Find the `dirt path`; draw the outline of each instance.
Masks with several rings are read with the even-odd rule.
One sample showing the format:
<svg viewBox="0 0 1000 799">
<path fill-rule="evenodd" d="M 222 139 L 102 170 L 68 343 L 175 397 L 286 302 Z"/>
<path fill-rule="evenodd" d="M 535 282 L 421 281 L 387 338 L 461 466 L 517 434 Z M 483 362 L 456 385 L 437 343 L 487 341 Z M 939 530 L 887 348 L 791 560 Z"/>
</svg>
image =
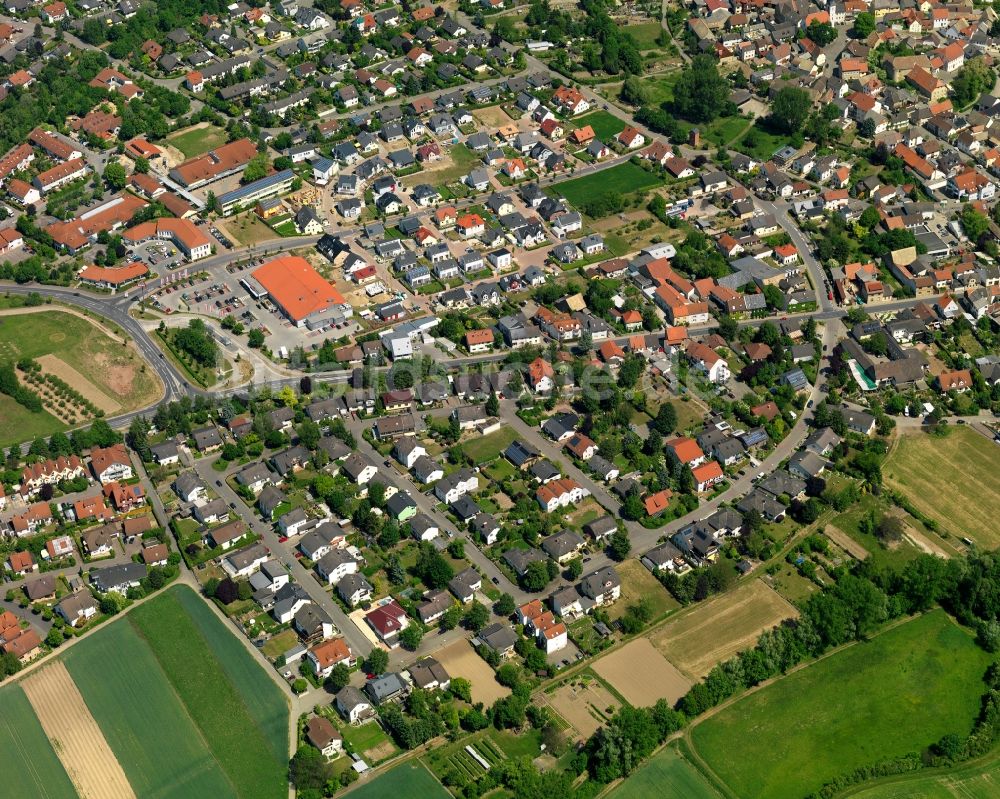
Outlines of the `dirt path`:
<svg viewBox="0 0 1000 799">
<path fill-rule="evenodd" d="M 827 524 L 824 528 L 824 532 L 827 537 L 854 558 L 860 561 L 865 560 L 869 555 L 868 550 L 840 529 L 832 525 Z"/>
<path fill-rule="evenodd" d="M 135 794 L 123 770 L 86 705 L 83 698 L 62 662 L 57 661 L 23 680 L 22 687 L 55 751 L 77 791 L 82 799 L 134 799 Z"/>
<path fill-rule="evenodd" d="M 126 340 L 111 330 L 98 320 L 91 316 L 69 307 L 61 305 L 44 305 L 38 306 L 6 309 L 0 310 L 0 316 L 9 316 L 33 313 L 56 312 L 69 314 L 84 319 L 96 327 L 117 343 L 124 344 Z"/>
<path fill-rule="evenodd" d="M 904 539 L 908 541 L 923 552 L 932 555 L 946 559 L 953 555 L 925 536 L 908 526 L 904 535 Z"/>
</svg>

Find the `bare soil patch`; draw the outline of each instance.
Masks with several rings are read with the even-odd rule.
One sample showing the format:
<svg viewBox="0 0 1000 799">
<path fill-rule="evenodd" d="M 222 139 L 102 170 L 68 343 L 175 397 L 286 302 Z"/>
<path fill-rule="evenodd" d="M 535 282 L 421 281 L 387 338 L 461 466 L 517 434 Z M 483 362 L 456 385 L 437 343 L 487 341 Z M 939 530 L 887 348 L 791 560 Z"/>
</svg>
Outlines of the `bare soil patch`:
<svg viewBox="0 0 1000 799">
<path fill-rule="evenodd" d="M 391 741 L 386 741 L 376 746 L 365 750 L 363 756 L 368 763 L 377 763 L 392 755 L 397 749 Z"/>
<path fill-rule="evenodd" d="M 824 534 L 851 556 L 860 561 L 865 560 L 869 555 L 868 550 L 848 535 L 835 526 L 827 524 L 824 528 Z"/>
<path fill-rule="evenodd" d="M 702 678 L 718 663 L 753 645 L 761 633 L 786 619 L 799 616 L 797 609 L 759 579 L 748 581 L 736 589 L 699 604 L 689 612 L 679 613 L 649 635 L 651 643 L 684 673 L 694 679 Z"/>
<path fill-rule="evenodd" d="M 51 374 L 63 380 L 86 399 L 91 402 L 107 414 L 117 410 L 120 406 L 118 402 L 95 386 L 73 367 L 55 355 L 48 354 L 35 359 L 41 366 L 44 373 Z M 131 387 L 131 375 L 128 380 L 129 388 L 123 391 L 117 388 L 112 377 L 113 373 L 120 371 L 134 372 L 133 367 L 114 367 L 108 370 L 109 387 L 115 389 L 116 393 L 128 393 Z M 94 360 L 100 361 L 101 356 Z"/>
<path fill-rule="evenodd" d="M 511 694 L 510 690 L 496 682 L 493 670 L 474 650 L 468 640 L 462 639 L 436 652 L 436 657 L 452 677 L 461 677 L 469 680 L 471 684 L 471 693 L 473 702 L 483 702 L 485 706 L 491 706 L 496 700 Z"/>
<path fill-rule="evenodd" d="M 645 638 L 639 638 L 601 658 L 593 665 L 594 671 L 609 683 L 633 706 L 651 706 L 661 699 L 665 699 L 672 705 L 686 694 L 692 683 Z"/>
<path fill-rule="evenodd" d="M 564 684 L 551 693 L 540 695 L 540 698 L 571 726 L 577 739 L 587 739 L 610 718 L 621 705 L 620 701 L 597 680 L 583 676 L 575 680 Z"/>
<path fill-rule="evenodd" d="M 472 115 L 480 122 L 482 126 L 488 127 L 497 128 L 510 124 L 514 121 L 498 106 L 492 106 L 488 108 L 478 109 L 472 112 Z"/>
<path fill-rule="evenodd" d="M 22 687 L 57 755 L 82 799 L 134 799 L 135 794 L 115 756 L 90 712 L 65 666 L 57 661 L 35 672 L 23 681 Z"/>
</svg>

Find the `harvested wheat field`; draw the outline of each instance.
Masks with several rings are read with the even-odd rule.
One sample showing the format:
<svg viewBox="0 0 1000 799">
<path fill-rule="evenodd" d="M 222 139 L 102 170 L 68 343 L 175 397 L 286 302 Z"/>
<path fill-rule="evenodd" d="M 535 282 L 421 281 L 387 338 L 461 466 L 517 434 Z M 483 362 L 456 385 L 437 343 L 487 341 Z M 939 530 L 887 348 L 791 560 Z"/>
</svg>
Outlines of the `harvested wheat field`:
<svg viewBox="0 0 1000 799">
<path fill-rule="evenodd" d="M 593 669 L 633 706 L 652 706 L 658 699 L 665 699 L 672 705 L 686 694 L 692 683 L 645 638 L 639 638 L 601 658 L 594 664 Z"/>
<path fill-rule="evenodd" d="M 118 402 L 98 388 L 77 370 L 57 356 L 50 354 L 46 354 L 36 359 L 44 373 L 54 375 L 67 383 L 85 398 L 107 414 L 115 411 L 120 407 Z"/>
<path fill-rule="evenodd" d="M 493 669 L 475 652 L 468 640 L 461 639 L 437 652 L 436 657 L 451 677 L 461 677 L 469 680 L 471 684 L 471 693 L 473 702 L 482 702 L 489 707 L 497 700 L 511 694 L 510 689 L 500 685 L 495 678 Z"/>
<path fill-rule="evenodd" d="M 136 797 L 121 767 L 63 663 L 56 661 L 28 676 L 22 683 L 22 687 L 55 751 L 77 791 L 82 799 L 129 799 Z"/>
<path fill-rule="evenodd" d="M 560 686 L 550 693 L 539 694 L 538 699 L 548 704 L 552 710 L 570 725 L 575 732 L 577 739 L 587 739 L 612 716 L 621 705 L 620 701 L 603 685 L 597 680 L 591 677 L 582 676 Z"/>
<path fill-rule="evenodd" d="M 704 676 L 718 663 L 753 645 L 762 632 L 775 626 L 784 620 L 798 616 L 796 608 L 758 578 L 742 584 L 736 589 L 715 597 L 673 617 L 648 636 L 651 644 L 694 681 Z"/>
</svg>

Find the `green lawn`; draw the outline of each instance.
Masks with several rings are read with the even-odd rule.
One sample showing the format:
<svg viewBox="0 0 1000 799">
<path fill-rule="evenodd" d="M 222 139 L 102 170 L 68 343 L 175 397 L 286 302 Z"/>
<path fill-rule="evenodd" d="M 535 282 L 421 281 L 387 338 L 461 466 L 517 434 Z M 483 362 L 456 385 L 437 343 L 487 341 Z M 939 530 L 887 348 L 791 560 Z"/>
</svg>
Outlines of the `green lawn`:
<svg viewBox="0 0 1000 799">
<path fill-rule="evenodd" d="M 660 751 L 610 793 L 608 799 L 645 799 L 652 796 L 679 797 L 686 799 L 719 799 L 720 795 L 693 766 L 680 755 L 675 746 L 671 746 Z"/>
<path fill-rule="evenodd" d="M 359 726 L 346 725 L 341 729 L 345 742 L 356 753 L 363 756 L 366 751 L 392 741 L 378 723 L 373 720 Z"/>
<path fill-rule="evenodd" d="M 518 434 L 511 427 L 505 427 L 500 430 L 462 444 L 462 450 L 478 464 L 486 463 L 498 457 L 512 442 L 518 438 Z"/>
<path fill-rule="evenodd" d="M 830 523 L 844 532 L 864 547 L 869 553 L 869 557 L 876 563 L 882 566 L 892 566 L 907 562 L 917 557 L 921 552 L 905 540 L 898 543 L 891 549 L 884 547 L 874 535 L 860 530 L 861 524 L 874 510 L 876 521 L 890 508 L 886 500 L 867 494 L 845 512 L 833 518 Z"/>
<path fill-rule="evenodd" d="M 631 161 L 579 178 L 556 184 L 545 191 L 552 196 L 562 196 L 572 205 L 578 207 L 597 194 L 611 192 L 625 194 L 661 184 L 659 178 Z"/>
<path fill-rule="evenodd" d="M 656 48 L 658 45 L 656 41 L 663 29 L 660 23 L 657 21 L 655 22 L 640 23 L 626 26 L 623 31 L 632 36 L 635 40 L 640 50 L 647 50 Z"/>
<path fill-rule="evenodd" d="M 883 468 L 886 483 L 906 496 L 918 510 L 937 522 L 942 529 L 956 535 L 969 537 L 983 547 L 992 549 L 1000 545 L 1000 529 L 995 522 L 996 509 L 1000 506 L 1000 447 L 984 436 L 965 427 L 955 426 L 943 439 L 919 431 L 903 435 Z M 942 478 L 947 481 L 948 491 L 940 490 Z"/>
<path fill-rule="evenodd" d="M 643 80 L 643 84 L 649 92 L 649 100 L 650 104 L 658 106 L 673 99 L 673 87 L 681 73 L 681 69 L 667 73 L 648 77 Z"/>
<path fill-rule="evenodd" d="M 225 143 L 227 139 L 227 135 L 225 129 L 210 125 L 199 129 L 187 129 L 170 135 L 167 140 L 169 144 L 180 150 L 187 159 L 207 152 Z"/>
<path fill-rule="evenodd" d="M 384 773 L 365 785 L 351 792 L 352 799 L 385 799 L 390 796 L 408 799 L 450 799 L 451 794 L 443 787 L 423 765 L 409 762 Z"/>
<path fill-rule="evenodd" d="M 939 610 L 903 624 L 867 642 L 851 646 L 748 696 L 696 726 L 691 731 L 693 745 L 712 770 L 738 794 L 759 799 L 800 797 L 818 789 L 828 780 L 862 766 L 922 749 L 948 733 L 967 735 L 978 712 L 983 685 L 982 676 L 991 658 L 974 644 L 970 635 Z"/>
<path fill-rule="evenodd" d="M 151 650 L 129 623 L 115 623 L 102 628 L 88 641 L 66 652 L 65 663 L 92 714 L 114 752 L 137 796 L 168 799 L 194 797 L 238 796 L 211 747 L 182 704 Z"/>
<path fill-rule="evenodd" d="M 761 161 L 769 160 L 777 150 L 789 143 L 789 137 L 771 132 L 756 124 L 751 130 L 746 133 L 735 146 L 736 149 L 748 154 Z M 748 140 L 748 135 L 753 138 Z"/>
<path fill-rule="evenodd" d="M 37 437 L 47 437 L 56 432 L 67 428 L 60 421 L 44 410 L 37 413 L 29 411 L 7 395 L 0 394 L 0 447 L 31 440 Z"/>
<path fill-rule="evenodd" d="M 230 651 L 204 633 L 211 626 L 203 619 L 196 621 L 190 616 L 180 595 L 187 592 L 197 601 L 190 589 L 179 586 L 130 612 L 129 619 L 153 651 L 174 689 L 240 796 L 265 798 L 283 795 L 286 789 L 287 742 L 278 753 L 275 732 L 279 724 L 287 724 L 287 707 L 277 685 L 253 679 L 241 668 L 223 665 L 219 654 Z M 271 707 L 280 719 L 263 725 L 260 720 L 261 706 Z M 249 694 L 250 689 L 262 691 L 265 695 L 259 698 Z M 244 650 L 238 657 L 249 659 Z"/>
<path fill-rule="evenodd" d="M 626 125 L 624 121 L 607 111 L 600 110 L 590 112 L 572 120 L 572 125 L 576 128 L 582 128 L 588 125 L 592 127 L 597 138 L 606 143 L 610 141 L 622 131 Z"/>
<path fill-rule="evenodd" d="M 28 700 L 20 686 L 12 684 L 0 690 L 0 762 L 6 764 L 3 794 L 12 797 L 44 797 L 48 799 L 76 799 L 77 795 L 70 780 L 57 757 Z"/>
</svg>

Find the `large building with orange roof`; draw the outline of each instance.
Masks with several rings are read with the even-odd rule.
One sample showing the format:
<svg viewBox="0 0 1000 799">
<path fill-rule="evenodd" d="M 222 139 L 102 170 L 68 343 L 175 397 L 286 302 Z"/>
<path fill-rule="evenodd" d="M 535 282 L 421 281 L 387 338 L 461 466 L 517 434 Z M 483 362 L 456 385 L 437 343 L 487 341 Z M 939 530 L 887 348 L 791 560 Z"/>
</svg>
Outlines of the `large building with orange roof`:
<svg viewBox="0 0 1000 799">
<path fill-rule="evenodd" d="M 338 290 L 323 278 L 304 258 L 296 256 L 282 256 L 266 263 L 254 270 L 252 277 L 260 285 L 270 298 L 297 327 L 308 326 L 311 330 L 334 322 L 337 317 L 346 318 L 352 314 L 352 309 Z"/>
</svg>

